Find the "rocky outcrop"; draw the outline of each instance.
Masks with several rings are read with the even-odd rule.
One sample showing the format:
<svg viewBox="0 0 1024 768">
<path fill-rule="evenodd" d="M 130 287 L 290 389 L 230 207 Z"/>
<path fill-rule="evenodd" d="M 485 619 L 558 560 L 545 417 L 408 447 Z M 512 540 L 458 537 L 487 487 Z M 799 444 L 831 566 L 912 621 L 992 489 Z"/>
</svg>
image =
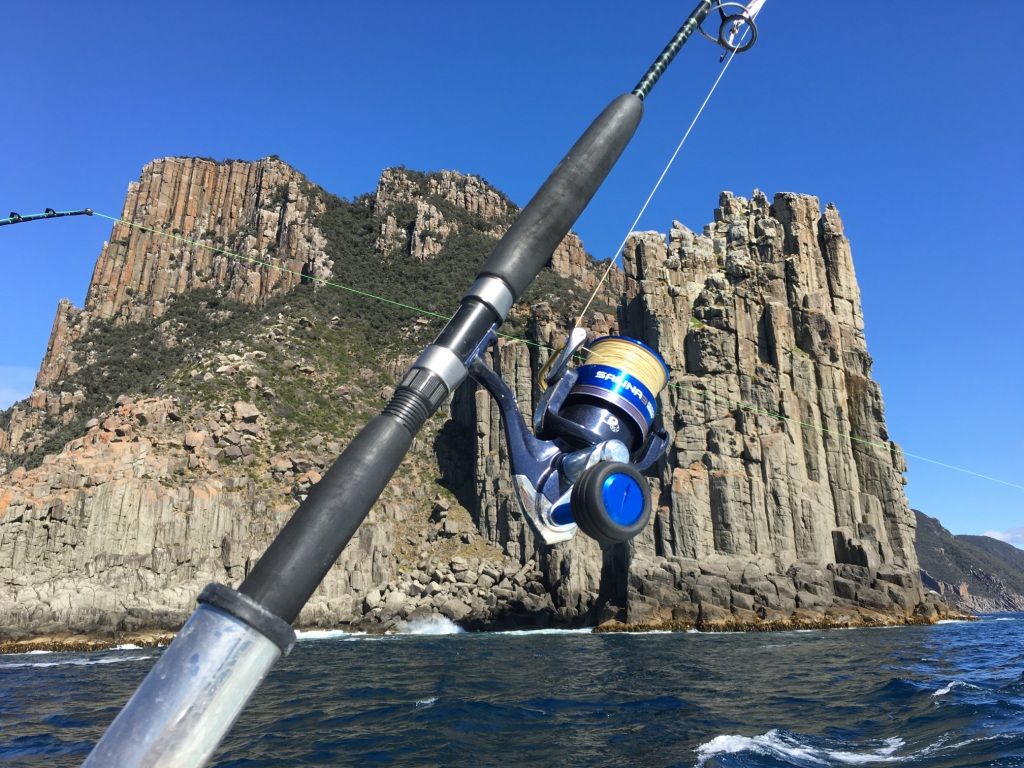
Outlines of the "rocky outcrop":
<svg viewBox="0 0 1024 768">
<path fill-rule="evenodd" d="M 210 581 L 237 585 L 342 446 L 321 436 L 310 436 L 305 451 L 277 454 L 268 433 L 274 421 L 251 402 L 241 400 L 213 410 L 187 409 L 174 399 L 158 398 L 136 401 L 124 397 L 115 410 L 91 421 L 85 434 L 33 470 L 17 469 L 5 477 L 0 496 L 0 640 L 18 641 L 10 649 L 91 647 L 92 639 L 71 634 L 167 641 L 158 631 L 177 629 L 194 609 L 195 596 Z M 553 604 L 534 562 L 521 563 L 484 544 L 467 514 L 443 496 L 428 496 L 433 468 L 428 442 L 406 461 L 397 477 L 297 620 L 302 626 L 348 626 L 382 631 L 403 622 L 443 615 L 466 626 L 521 626 L 549 622 Z"/>
<path fill-rule="evenodd" d="M 198 158 L 169 157 L 146 164 L 137 182 L 130 183 L 124 208 L 96 262 L 83 310 L 78 310 L 65 300 L 59 306 L 36 386 L 44 389 L 73 370 L 76 364 L 69 354 L 72 343 L 86 333 L 91 319 L 131 322 L 161 316 L 172 296 L 201 288 L 216 288 L 232 298 L 251 303 L 292 289 L 304 273 L 329 277 L 332 263 L 325 253 L 326 238 L 312 222 L 324 207 L 301 174 L 274 157 L 252 162 L 230 161 L 223 163 Z"/>
<path fill-rule="evenodd" d="M 297 285 L 303 266 L 309 263 L 315 271 L 330 275 L 330 263 L 323 252 L 327 242 L 311 221 L 324 207 L 302 175 L 275 157 L 252 162 L 216 162 L 193 158 L 164 158 L 144 167 L 139 181 L 130 185 L 121 218 L 137 226 L 117 222 L 96 264 L 84 308 L 101 317 L 133 321 L 161 315 L 170 296 L 203 287 L 216 287 L 239 301 L 254 302 Z M 144 228 L 158 229 L 182 239 L 155 237 Z M 235 260 L 218 249 L 226 249 L 244 258 Z M 198 241 L 209 247 L 198 247 L 187 241 Z"/>
<path fill-rule="evenodd" d="M 518 207 L 479 177 L 447 171 L 426 175 L 403 168 L 391 168 L 382 172 L 374 197 L 375 209 L 380 223 L 376 246 L 378 253 L 385 256 L 396 251 L 407 253 L 422 262 L 439 255 L 450 236 L 468 226 L 498 238 L 504 235 L 518 211 Z M 572 280 L 588 292 L 597 286 L 604 268 L 588 255 L 579 237 L 571 231 L 556 248 L 550 261 L 553 273 Z M 608 276 L 601 298 L 620 295 L 623 286 L 621 270 L 613 269 Z M 450 208 L 447 214 L 439 206 Z M 460 213 L 454 216 L 450 209 L 454 209 Z"/>
<path fill-rule="evenodd" d="M 650 480 L 656 505 L 653 525 L 628 546 L 603 548 L 584 536 L 551 548 L 540 546 L 514 503 L 498 412 L 485 393 L 463 387 L 446 417 L 429 422 L 408 460 L 299 619 L 301 625 L 386 629 L 400 622 L 442 614 L 470 628 L 613 622 L 607 626 L 738 628 L 867 624 L 933 620 L 947 609 L 939 596 L 922 588 L 914 547 L 914 522 L 903 493 L 903 455 L 887 435 L 881 393 L 871 374 L 857 284 L 839 212 L 811 197 L 791 194 L 743 199 L 727 193 L 701 235 L 674 222 L 668 234 L 634 233 L 587 323 L 595 335 L 621 331 L 659 348 L 673 370 L 672 384 L 661 396 L 661 420 L 671 436 L 671 449 Z M 256 309 L 234 337 L 210 336 L 209 348 L 170 358 L 166 379 L 177 393 L 123 397 L 77 421 L 88 393 L 64 386 L 70 371 L 90 364 L 90 322 L 123 324 L 168 317 L 150 329 L 160 349 L 181 349 L 182 327 L 169 308 L 171 295 L 214 286 L 250 306 L 287 293 L 300 281 L 297 273 L 327 274 L 337 253 L 316 219 L 325 197 L 280 160 L 226 164 L 176 158 L 151 163 L 130 190 L 124 216 L 171 237 L 117 225 L 97 264 L 84 310 L 61 303 L 36 393 L 7 413 L 0 436 L 0 461 L 39 448 L 45 429 L 76 429 L 64 446 L 32 469 L 0 470 L 0 636 L 174 629 L 188 616 L 196 593 L 210 580 L 236 585 L 362 421 L 378 410 L 409 357 L 397 347 L 368 362 L 364 340 L 345 337 L 346 316 L 314 314 L 322 304 L 287 298 L 272 315 Z M 422 264 L 445 259 L 455 238 L 473 235 L 484 248 L 511 223 L 516 207 L 476 176 L 385 170 L 370 207 L 365 250 L 344 258 Z M 570 234 L 553 255 L 548 300 L 514 308 L 509 328 L 526 329 L 530 345 L 503 339 L 490 355 L 530 418 L 539 366 L 564 339 L 570 304 L 596 287 L 602 269 Z M 174 237 L 196 238 L 258 259 L 281 258 L 292 272 L 236 264 L 215 250 L 182 245 Z M 418 343 L 425 318 L 413 318 L 401 337 Z M 329 337 L 343 346 L 317 352 L 317 343 Z"/>
<path fill-rule="evenodd" d="M 604 550 L 582 536 L 550 550 L 539 545 L 513 504 L 495 408 L 483 393 L 461 402 L 463 416 L 477 431 L 475 514 L 484 537 L 518 558 L 536 558 L 550 586 L 560 617 L 593 621 L 609 617 L 652 626 L 683 622 L 748 624 L 752 620 L 780 620 L 799 610 L 841 621 L 875 621 L 878 614 L 935 617 L 940 601 L 922 589 L 913 545 L 915 523 L 903 492 L 905 466 L 899 448 L 887 438 L 880 388 L 871 378 L 860 301 L 849 248 L 837 210 L 807 195 L 779 194 L 772 203 L 756 191 L 751 201 L 723 193 L 714 221 L 699 235 L 675 222 L 668 236 L 640 232 L 631 238 L 624 256 L 625 294 L 620 313 L 621 330 L 659 348 L 674 373 L 661 399 L 661 418 L 673 444 L 652 485 L 657 507 L 653 525 L 627 547 Z M 539 362 L 536 350 L 505 343 L 495 354 L 495 364 L 512 383 L 520 403 L 530 403 Z M 552 346 L 554 330 L 550 328 L 536 340 Z"/>
<path fill-rule="evenodd" d="M 32 396 L 14 407 L 5 428 L 0 430 L 0 473 L 8 469 L 9 457 L 28 454 L 45 444 L 48 436 L 42 426 L 56 415 L 63 424 L 71 423 L 81 392 L 61 390 L 61 382 L 89 361 L 75 352 L 78 341 L 87 340 L 90 327 L 96 322 L 131 323 L 161 317 L 173 297 L 200 289 L 214 289 L 225 297 L 252 304 L 289 291 L 306 275 L 329 277 L 333 263 L 326 253 L 326 238 L 313 221 L 324 209 L 321 193 L 293 168 L 273 157 L 252 162 L 230 161 L 222 163 L 200 158 L 172 157 L 152 161 L 143 168 L 138 181 L 130 183 L 120 222 L 115 223 L 94 267 L 83 309 L 64 299 L 60 301 Z"/>
<path fill-rule="evenodd" d="M 985 536 L 953 535 L 934 518 L 915 510 L 918 534 L 915 542 L 924 585 L 942 595 L 949 604 L 960 610 L 976 612 L 1024 611 L 1024 551 L 1008 543 Z"/>
</svg>

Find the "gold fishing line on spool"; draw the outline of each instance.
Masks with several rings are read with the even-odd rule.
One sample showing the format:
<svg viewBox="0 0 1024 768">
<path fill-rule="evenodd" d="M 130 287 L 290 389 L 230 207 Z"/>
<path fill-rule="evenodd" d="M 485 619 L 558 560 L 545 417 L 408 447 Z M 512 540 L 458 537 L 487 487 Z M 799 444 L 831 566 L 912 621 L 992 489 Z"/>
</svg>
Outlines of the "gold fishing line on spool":
<svg viewBox="0 0 1024 768">
<path fill-rule="evenodd" d="M 654 353 L 630 339 L 618 337 L 605 337 L 594 342 L 589 348 L 589 353 L 585 364 L 590 365 L 595 364 L 606 365 L 624 371 L 642 382 L 653 395 L 657 396 L 666 385 L 668 378 L 664 365 Z"/>
</svg>

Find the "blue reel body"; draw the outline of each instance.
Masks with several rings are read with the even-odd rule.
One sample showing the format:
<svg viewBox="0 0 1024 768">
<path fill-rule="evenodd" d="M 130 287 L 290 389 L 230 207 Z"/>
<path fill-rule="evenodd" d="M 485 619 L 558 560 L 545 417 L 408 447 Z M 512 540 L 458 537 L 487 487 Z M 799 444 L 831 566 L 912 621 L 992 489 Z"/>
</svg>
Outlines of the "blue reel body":
<svg viewBox="0 0 1024 768">
<path fill-rule="evenodd" d="M 536 409 L 532 433 L 527 427 L 514 396 L 507 384 L 477 356 L 470 368 L 471 375 L 494 397 L 501 414 L 512 467 L 513 483 L 519 505 L 536 532 L 548 545 L 570 539 L 579 530 L 605 544 L 620 543 L 634 537 L 645 527 L 651 512 L 650 490 L 641 473 L 663 456 L 669 442 L 665 431 L 654 427 L 657 411 L 656 395 L 632 372 L 603 363 L 585 364 L 575 369 L 568 366 L 586 338 L 585 332 L 576 328 L 544 379 L 548 385 Z M 615 339 L 642 346 L 664 365 L 657 353 L 633 339 Z"/>
</svg>

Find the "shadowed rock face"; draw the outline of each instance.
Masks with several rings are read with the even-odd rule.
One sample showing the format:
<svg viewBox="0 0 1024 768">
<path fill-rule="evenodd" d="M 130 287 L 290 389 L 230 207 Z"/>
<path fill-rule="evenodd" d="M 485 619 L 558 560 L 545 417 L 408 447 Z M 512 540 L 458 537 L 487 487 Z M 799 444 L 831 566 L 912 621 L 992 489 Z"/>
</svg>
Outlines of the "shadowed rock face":
<svg viewBox="0 0 1024 768">
<path fill-rule="evenodd" d="M 466 386 L 456 394 L 447 423 L 432 420 L 384 496 L 300 618 L 300 624 L 385 629 L 397 622 L 440 614 L 474 627 L 618 620 L 646 626 L 752 627 L 759 622 L 833 624 L 934 619 L 946 606 L 921 586 L 914 548 L 914 522 L 903 493 L 903 455 L 887 437 L 880 389 L 871 378 L 858 290 L 838 211 L 807 196 L 780 194 L 771 205 L 759 192 L 749 201 L 725 193 L 703 235 L 674 222 L 668 234 L 635 233 L 609 282 L 604 307 L 621 297 L 617 318 L 597 312 L 588 324 L 596 336 L 620 330 L 660 349 L 674 374 L 661 399 L 661 420 L 673 439 L 667 458 L 653 471 L 655 521 L 633 544 L 604 549 L 583 536 L 550 549 L 539 545 L 514 503 L 498 412 L 485 393 Z M 279 315 L 255 318 L 245 338 L 212 342 L 176 373 L 197 390 L 118 399 L 40 466 L 0 474 L 0 636 L 176 628 L 189 615 L 195 594 L 210 580 L 236 585 L 352 433 L 325 428 L 290 438 L 273 388 L 333 393 L 331 406 L 367 417 L 381 406 L 389 381 L 410 362 L 399 355 L 347 373 L 307 355 L 311 328 L 338 328 L 345 319 Z M 0 462 L 40 445 L 46 425 L 70 424 L 85 395 L 60 388 L 65 376 L 89 358 L 79 356 L 95 319 L 124 324 L 166 316 L 169 296 L 219 285 L 230 299 L 258 306 L 295 288 L 301 271 L 331 275 L 331 249 L 318 223 L 324 195 L 278 159 L 220 164 L 189 157 L 151 162 L 129 189 L 124 216 L 146 226 L 262 259 L 269 250 L 294 273 L 282 273 L 117 225 L 97 261 L 84 310 L 62 301 L 34 394 L 11 411 L 0 435 Z M 443 260 L 445 243 L 469 229 L 496 237 L 505 231 L 516 208 L 479 178 L 450 172 L 426 175 L 395 168 L 384 172 L 371 203 L 376 259 Z M 513 309 L 513 321 L 527 330 L 533 345 L 502 341 L 491 355 L 530 418 L 538 369 L 572 320 L 553 300 Z M 553 255 L 552 272 L 589 291 L 600 275 L 577 237 L 570 234 Z M 177 345 L 172 322 L 158 343 Z M 436 493 L 439 476 L 454 495 Z M 419 318 L 400 332 L 415 335 Z"/>
</svg>

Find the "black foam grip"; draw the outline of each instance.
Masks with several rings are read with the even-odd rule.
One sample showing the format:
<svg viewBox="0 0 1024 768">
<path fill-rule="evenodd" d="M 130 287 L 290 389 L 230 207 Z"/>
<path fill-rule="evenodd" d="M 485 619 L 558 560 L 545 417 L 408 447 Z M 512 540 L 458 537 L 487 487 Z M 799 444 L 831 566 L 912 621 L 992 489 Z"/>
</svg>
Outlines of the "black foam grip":
<svg viewBox="0 0 1024 768">
<path fill-rule="evenodd" d="M 608 174 L 634 133 L 642 116 L 644 102 L 635 94 L 623 94 L 610 103 L 574 145 L 521 213 L 486 261 L 480 273 L 501 277 L 512 289 L 517 299 L 550 259 L 556 247 L 566 235 Z"/>
<path fill-rule="evenodd" d="M 411 445 L 413 434 L 396 415 L 384 412 L 369 422 L 347 447 L 319 483 L 312 488 L 308 496 L 268 548 L 238 589 L 290 624 L 333 565 L 405 456 Z"/>
</svg>

